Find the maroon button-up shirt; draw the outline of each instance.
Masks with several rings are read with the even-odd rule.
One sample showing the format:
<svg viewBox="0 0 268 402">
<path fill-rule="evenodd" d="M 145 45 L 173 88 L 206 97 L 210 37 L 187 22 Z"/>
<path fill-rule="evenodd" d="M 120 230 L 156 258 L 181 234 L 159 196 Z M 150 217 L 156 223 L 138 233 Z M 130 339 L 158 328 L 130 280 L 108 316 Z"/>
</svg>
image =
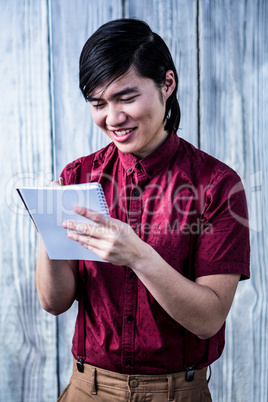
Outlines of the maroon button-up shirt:
<svg viewBox="0 0 268 402">
<path fill-rule="evenodd" d="M 240 179 L 232 169 L 172 133 L 161 147 L 145 158 L 138 160 L 134 155 L 121 153 L 113 143 L 92 155 L 80 158 L 66 166 L 62 173 L 64 184 L 91 182 L 97 181 L 102 184 L 111 216 L 129 224 L 133 228 L 140 238 L 150 245 L 176 270 L 184 275 L 189 276 L 189 258 L 191 239 L 195 235 L 195 244 L 192 257 L 193 279 L 205 275 L 229 273 L 240 273 L 242 279 L 249 277 L 249 232 L 247 222 L 247 206 Z M 85 362 L 105 369 L 123 373 L 155 374 L 182 371 L 188 364 L 200 369 L 210 364 L 221 355 L 224 345 L 224 327 L 214 336 L 207 340 L 202 340 L 192 334 L 171 318 L 152 296 L 130 267 L 124 267 L 102 262 L 80 261 L 86 268 L 86 278 L 87 296 L 85 302 L 86 335 L 85 339 L 86 357 Z M 195 217 L 194 210 L 200 208 L 195 199 L 204 197 L 204 215 Z M 196 190 L 205 169 L 207 173 L 205 190 L 201 195 Z M 77 359 L 77 329 L 80 322 L 76 322 L 72 352 Z"/>
</svg>

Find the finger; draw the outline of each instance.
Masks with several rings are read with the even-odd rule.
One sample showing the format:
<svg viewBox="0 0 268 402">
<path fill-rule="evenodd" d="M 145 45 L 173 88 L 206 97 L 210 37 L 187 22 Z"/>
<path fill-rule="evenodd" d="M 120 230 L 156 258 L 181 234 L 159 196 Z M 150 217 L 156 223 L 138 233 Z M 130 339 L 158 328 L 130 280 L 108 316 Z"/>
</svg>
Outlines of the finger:
<svg viewBox="0 0 268 402">
<path fill-rule="evenodd" d="M 91 249 L 101 250 L 105 249 L 108 245 L 107 242 L 106 242 L 101 239 L 96 239 L 98 238 L 91 237 L 84 235 L 72 232 L 67 233 L 68 237 L 69 238 L 80 243 L 85 247 Z"/>
<path fill-rule="evenodd" d="M 82 234 L 94 237 L 99 238 L 105 237 L 107 230 L 101 226 L 99 226 L 91 225 L 85 222 L 64 221 L 62 225 L 65 229 L 77 232 L 81 234 Z"/>
<path fill-rule="evenodd" d="M 45 186 L 47 187 L 53 187 L 60 186 L 58 181 L 51 181 L 50 183 Z"/>
<path fill-rule="evenodd" d="M 107 244 L 101 240 L 86 236 L 80 235 L 75 234 L 70 232 L 68 235 L 69 238 L 78 242 L 85 248 L 91 251 L 97 255 L 103 260 L 106 261 L 107 259 L 107 252 L 105 251 L 107 247 Z"/>
<path fill-rule="evenodd" d="M 89 219 L 98 224 L 104 226 L 109 226 L 114 220 L 113 218 L 105 216 L 95 211 L 93 211 L 84 207 L 79 206 L 75 206 L 77 207 L 74 207 L 74 212 Z"/>
</svg>

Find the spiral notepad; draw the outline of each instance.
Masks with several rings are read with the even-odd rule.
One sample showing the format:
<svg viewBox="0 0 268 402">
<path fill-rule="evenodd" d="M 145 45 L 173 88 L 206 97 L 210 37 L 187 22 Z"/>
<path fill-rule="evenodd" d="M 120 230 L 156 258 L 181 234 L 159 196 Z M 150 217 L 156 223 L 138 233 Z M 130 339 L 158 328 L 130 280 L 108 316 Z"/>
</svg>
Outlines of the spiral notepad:
<svg viewBox="0 0 268 402">
<path fill-rule="evenodd" d="M 109 216 L 109 211 L 105 196 L 103 190 L 103 189 L 100 183 L 89 183 L 92 184 L 97 184 L 98 186 L 97 192 L 98 192 L 101 208 L 102 213 L 106 215 L 107 216 Z"/>
<path fill-rule="evenodd" d="M 98 256 L 78 243 L 72 240 L 67 237 L 67 231 L 62 226 L 63 221 L 70 220 L 88 223 L 96 225 L 95 223 L 86 218 L 75 213 L 72 209 L 76 206 L 82 206 L 100 213 L 109 217 L 109 211 L 102 187 L 100 183 L 86 183 L 81 184 L 51 187 L 34 188 L 32 187 L 22 187 L 17 190 L 23 201 L 26 208 L 43 240 L 50 259 L 79 260 L 103 261 Z"/>
</svg>

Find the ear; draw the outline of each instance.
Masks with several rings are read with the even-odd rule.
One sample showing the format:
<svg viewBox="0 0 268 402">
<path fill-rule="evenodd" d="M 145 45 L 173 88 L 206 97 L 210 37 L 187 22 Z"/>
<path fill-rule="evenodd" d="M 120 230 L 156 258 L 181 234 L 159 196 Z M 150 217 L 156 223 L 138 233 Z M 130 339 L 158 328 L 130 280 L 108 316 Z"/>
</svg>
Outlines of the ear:
<svg viewBox="0 0 268 402">
<path fill-rule="evenodd" d="M 176 85 L 176 82 L 175 78 L 174 73 L 172 70 L 168 70 L 166 73 L 166 77 L 165 82 L 163 86 L 163 94 L 166 100 L 169 98 L 175 89 Z"/>
</svg>

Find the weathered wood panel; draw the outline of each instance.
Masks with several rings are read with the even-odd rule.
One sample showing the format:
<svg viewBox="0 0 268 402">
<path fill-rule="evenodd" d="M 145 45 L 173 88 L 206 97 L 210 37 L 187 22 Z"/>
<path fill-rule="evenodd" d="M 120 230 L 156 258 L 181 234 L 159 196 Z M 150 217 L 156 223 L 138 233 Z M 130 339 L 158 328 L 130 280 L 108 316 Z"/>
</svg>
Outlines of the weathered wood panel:
<svg viewBox="0 0 268 402">
<path fill-rule="evenodd" d="M 0 280 L 1 292 L 0 315 L 1 322 L 0 333 L 0 401 L 15 402 L 23 401 L 46 402 L 55 400 L 57 393 L 55 330 L 55 318 L 42 310 L 37 297 L 35 282 L 35 268 L 37 244 L 37 237 L 29 218 L 25 213 L 15 189 L 17 185 L 41 184 L 51 178 L 51 129 L 50 118 L 47 13 L 46 1 L 29 1 L 14 0 L 6 2 L 1 0 L 0 24 L 1 34 L 1 62 L 0 66 L 1 104 L 0 108 L 1 140 L 0 157 L 2 173 L 0 177 L 1 188 L 0 199 Z M 49 381 L 43 380 L 49 377 Z"/>
<path fill-rule="evenodd" d="M 200 1 L 199 25 L 200 45 L 201 148 L 222 160 L 234 168 L 244 180 L 249 203 L 252 256 L 251 260 L 252 280 L 240 284 L 227 324 L 227 334 L 226 347 L 223 356 L 212 368 L 213 374 L 211 384 L 214 400 L 218 402 L 232 401 L 245 402 L 267 402 L 268 337 L 267 324 L 267 230 L 267 159 L 265 155 L 267 151 L 268 109 L 267 85 L 268 81 L 267 66 L 268 61 L 267 32 L 268 10 L 266 1 L 249 2 L 245 1 L 235 2 L 228 0 L 211 2 Z"/>
<path fill-rule="evenodd" d="M 79 59 L 80 53 L 85 42 L 92 33 L 102 24 L 112 19 L 121 18 L 122 14 L 121 0 L 101 0 L 96 2 L 80 0 L 76 2 L 60 0 L 55 0 L 51 3 L 52 21 L 52 46 L 53 68 L 53 80 L 54 84 L 53 93 L 55 114 L 55 138 L 56 160 L 56 171 L 58 175 L 65 165 L 78 157 L 96 151 L 111 141 L 94 125 L 90 115 L 90 111 L 89 104 L 85 102 L 83 97 L 79 89 Z"/>
<path fill-rule="evenodd" d="M 197 9 L 195 0 L 125 0 L 125 16 L 128 18 L 138 18 L 143 20 L 148 23 L 150 27 L 164 39 L 168 46 L 172 55 L 178 72 L 179 82 L 178 97 L 181 109 L 181 118 L 180 129 L 177 134 L 197 146 L 198 144 L 198 116 L 197 111 L 198 99 L 197 72 L 196 31 L 196 11 Z"/>
<path fill-rule="evenodd" d="M 90 106 L 85 101 L 79 89 L 79 56 L 85 42 L 92 33 L 101 25 L 110 20 L 122 17 L 122 9 L 121 0 L 103 0 L 96 2 L 80 0 L 75 2 L 60 0 L 52 0 L 51 5 L 52 57 L 53 91 L 52 95 L 55 120 L 54 125 L 55 165 L 55 170 L 58 175 L 66 164 L 81 156 L 89 154 L 106 145 L 110 140 L 94 125 L 90 115 Z M 59 337 L 58 341 L 59 377 L 61 391 L 68 384 L 72 370 L 71 342 L 74 330 L 75 319 L 77 312 L 77 302 L 69 311 L 58 317 L 58 330 Z"/>
<path fill-rule="evenodd" d="M 167 41 L 175 60 L 180 80 L 179 97 L 182 115 L 180 135 L 197 145 L 199 132 L 201 136 L 201 148 L 221 159 L 236 169 L 245 182 L 249 203 L 252 252 L 252 280 L 240 284 L 227 325 L 227 343 L 223 357 L 212 366 L 211 390 L 214 402 L 267 402 L 268 343 L 267 292 L 268 274 L 266 269 L 268 244 L 267 185 L 268 164 L 267 160 L 268 96 L 267 2 L 263 0 L 234 2 L 230 0 L 209 2 L 205 0 L 125 0 L 103 1 L 25 0 L 0 1 L 0 45 L 2 60 L 0 67 L 1 80 L 0 119 L 1 140 L 0 157 L 2 169 L 0 203 L 0 288 L 1 292 L 0 313 L 0 401 L 18 401 L 49 402 L 57 399 L 58 386 L 61 390 L 68 383 L 71 370 L 71 344 L 76 306 L 57 319 L 41 310 L 35 288 L 35 268 L 37 247 L 36 236 L 28 217 L 23 210 L 13 188 L 20 184 L 42 184 L 50 180 L 52 171 L 58 175 L 65 164 L 79 156 L 95 151 L 107 143 L 107 138 L 92 124 L 89 109 L 78 90 L 78 61 L 80 50 L 88 36 L 103 22 L 126 15 L 143 19 Z"/>
</svg>

